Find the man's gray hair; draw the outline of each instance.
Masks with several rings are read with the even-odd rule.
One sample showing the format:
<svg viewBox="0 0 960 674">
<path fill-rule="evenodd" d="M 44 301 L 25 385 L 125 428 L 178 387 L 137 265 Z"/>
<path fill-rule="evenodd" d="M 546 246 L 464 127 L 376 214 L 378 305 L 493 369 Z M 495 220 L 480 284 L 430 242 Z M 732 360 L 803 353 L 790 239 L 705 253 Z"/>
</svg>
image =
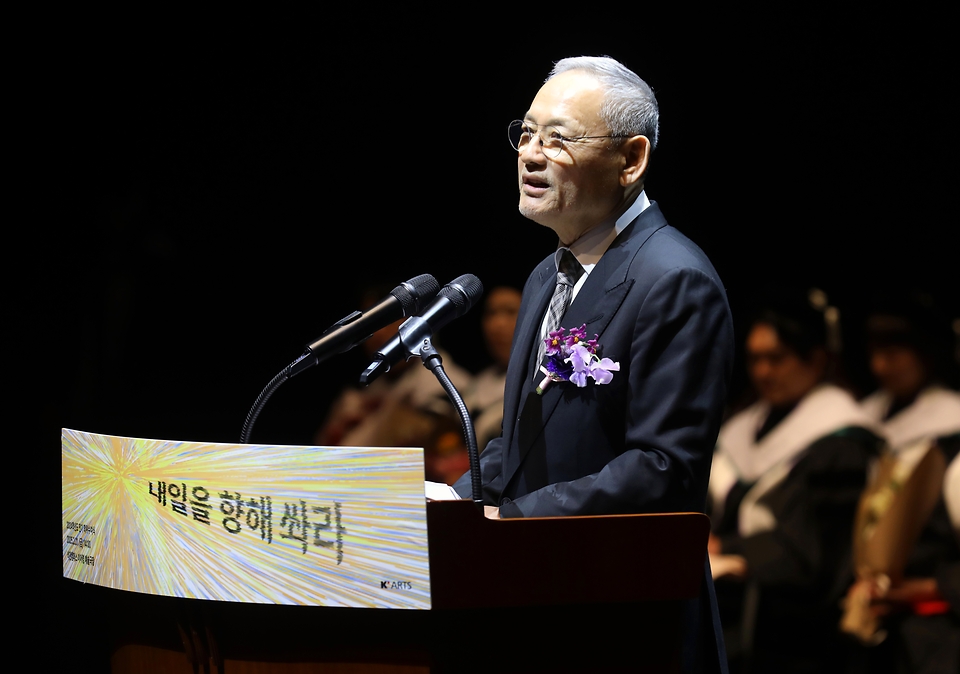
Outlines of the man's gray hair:
<svg viewBox="0 0 960 674">
<path fill-rule="evenodd" d="M 653 91 L 640 77 L 617 61 L 607 56 L 593 57 L 584 56 L 567 58 L 556 62 L 547 79 L 571 70 L 582 70 L 594 76 L 606 90 L 600 113 L 601 117 L 609 127 L 611 134 L 628 136 L 645 135 L 650 142 L 651 150 L 656 148 L 658 137 L 658 105 Z"/>
</svg>

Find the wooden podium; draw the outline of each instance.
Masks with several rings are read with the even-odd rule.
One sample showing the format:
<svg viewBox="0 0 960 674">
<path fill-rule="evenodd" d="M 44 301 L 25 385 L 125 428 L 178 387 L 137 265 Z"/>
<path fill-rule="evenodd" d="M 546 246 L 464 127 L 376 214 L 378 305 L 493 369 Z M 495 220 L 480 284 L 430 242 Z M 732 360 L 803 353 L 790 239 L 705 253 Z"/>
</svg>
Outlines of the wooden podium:
<svg viewBox="0 0 960 674">
<path fill-rule="evenodd" d="M 76 584 L 74 591 L 106 621 L 99 633 L 115 674 L 139 672 L 201 672 L 239 674 L 329 672 L 503 672 L 678 671 L 681 601 L 699 595 L 709 521 L 702 513 L 504 520 L 488 521 L 469 500 L 427 503 L 433 608 L 428 611 L 266 605 L 163 597 Z"/>
<path fill-rule="evenodd" d="M 488 520 L 472 501 L 423 501 L 422 453 L 414 449 L 292 447 L 191 443 L 104 436 L 63 430 L 64 581 L 60 596 L 70 630 L 64 635 L 81 655 L 63 664 L 108 663 L 113 673 L 147 672 L 240 674 L 330 672 L 503 672 L 678 671 L 683 611 L 701 591 L 709 524 L 704 514 L 690 513 Z M 299 514 L 310 511 L 311 537 L 293 535 Z"/>
</svg>

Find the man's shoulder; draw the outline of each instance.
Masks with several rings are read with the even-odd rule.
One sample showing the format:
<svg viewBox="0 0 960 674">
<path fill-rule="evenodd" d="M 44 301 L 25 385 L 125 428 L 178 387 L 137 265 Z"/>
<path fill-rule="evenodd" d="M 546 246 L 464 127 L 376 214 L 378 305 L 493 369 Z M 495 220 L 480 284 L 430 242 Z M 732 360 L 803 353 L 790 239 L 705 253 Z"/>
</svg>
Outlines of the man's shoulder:
<svg viewBox="0 0 960 674">
<path fill-rule="evenodd" d="M 700 246 L 675 227 L 669 224 L 661 212 L 657 203 L 653 202 L 650 207 L 640 214 L 634 223 L 639 233 L 649 229 L 653 229 L 647 240 L 651 247 L 674 255 L 688 257 L 692 264 L 706 263 L 712 268 L 709 259 Z"/>
<path fill-rule="evenodd" d="M 684 269 L 696 270 L 702 272 L 722 285 L 717 271 L 704 251 L 693 241 L 679 230 L 667 223 L 656 202 L 652 202 L 650 207 L 643 211 L 622 233 L 618 243 L 632 258 L 631 273 L 661 275 L 673 270 Z"/>
</svg>

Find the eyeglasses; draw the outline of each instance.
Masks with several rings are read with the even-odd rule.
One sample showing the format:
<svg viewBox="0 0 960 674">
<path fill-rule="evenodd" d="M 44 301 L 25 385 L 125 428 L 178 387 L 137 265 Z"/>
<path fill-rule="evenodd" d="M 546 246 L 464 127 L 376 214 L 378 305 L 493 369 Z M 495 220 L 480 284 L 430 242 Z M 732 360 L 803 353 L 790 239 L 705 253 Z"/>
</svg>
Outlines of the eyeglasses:
<svg viewBox="0 0 960 674">
<path fill-rule="evenodd" d="M 540 147 L 545 156 L 552 158 L 559 156 L 565 142 L 578 142 L 583 140 L 607 138 L 626 138 L 630 136 L 622 135 L 600 135 L 596 136 L 564 137 L 555 127 L 547 125 L 540 126 L 534 123 L 521 120 L 514 120 L 508 126 L 508 136 L 511 147 L 521 153 L 535 136 L 539 138 Z"/>
</svg>

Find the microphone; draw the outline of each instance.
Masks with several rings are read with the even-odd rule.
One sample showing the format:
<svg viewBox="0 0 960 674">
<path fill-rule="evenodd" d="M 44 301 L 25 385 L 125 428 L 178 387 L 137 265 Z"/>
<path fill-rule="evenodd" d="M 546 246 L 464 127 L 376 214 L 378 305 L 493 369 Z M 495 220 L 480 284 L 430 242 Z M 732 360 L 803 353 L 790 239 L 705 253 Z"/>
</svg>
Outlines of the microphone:
<svg viewBox="0 0 960 674">
<path fill-rule="evenodd" d="M 309 368 L 334 355 L 348 351 L 367 339 L 376 331 L 401 318 L 412 316 L 420 312 L 425 305 L 436 296 L 439 286 L 433 275 L 425 274 L 415 277 L 395 287 L 387 297 L 365 312 L 355 311 L 341 319 L 328 329 L 316 340 L 307 346 L 305 352 L 291 367 L 289 376 L 293 376 Z"/>
<path fill-rule="evenodd" d="M 471 274 L 465 274 L 455 279 L 443 287 L 434 300 L 422 315 L 410 318 L 401 325 L 396 336 L 384 345 L 376 354 L 376 358 L 361 375 L 360 382 L 366 386 L 380 375 L 390 370 L 391 366 L 405 356 L 419 355 L 422 344 L 438 330 L 454 319 L 466 313 L 483 294 L 483 286 L 479 279 Z"/>
</svg>

